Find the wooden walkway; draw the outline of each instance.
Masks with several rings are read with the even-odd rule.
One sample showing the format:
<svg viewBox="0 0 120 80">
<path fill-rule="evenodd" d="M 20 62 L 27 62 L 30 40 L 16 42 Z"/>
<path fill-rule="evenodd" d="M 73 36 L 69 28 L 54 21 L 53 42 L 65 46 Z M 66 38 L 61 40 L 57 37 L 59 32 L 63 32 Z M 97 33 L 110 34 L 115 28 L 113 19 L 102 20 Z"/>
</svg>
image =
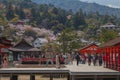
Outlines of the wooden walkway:
<svg viewBox="0 0 120 80">
<path fill-rule="evenodd" d="M 64 79 L 67 80 L 75 80 L 75 77 L 81 77 L 79 76 L 84 77 L 90 77 L 94 78 L 95 76 L 95 78 L 100 77 L 106 77 L 104 76 L 109 77 L 107 76 L 117 78 L 116 80 L 120 80 L 120 72 L 118 72 L 118 71 L 105 68 L 102 67 L 104 66 L 92 66 L 94 65 L 89 66 L 86 64 L 79 64 L 79 65 L 78 67 L 74 61 L 74 64 L 72 65 L 64 65 L 66 66 L 59 69 L 55 68 L 56 67 L 52 67 L 48 68 L 50 67 L 35 68 L 1 68 L 0 71 L 0 75 L 9 74 L 15 75 L 13 74 L 22 75 L 26 74 L 31 75 L 31 74 L 34 75 L 40 75 L 44 74 L 55 75 L 59 74 L 61 75 L 63 74 L 71 76 L 70 79 Z M 36 80 L 40 80 L 37 78 L 41 76 L 35 76 Z M 1 80 L 5 80 L 5 79 L 2 79 L 4 78 L 6 77 L 4 77 L 2 78 L 1 77 Z M 9 80 L 9 78 L 6 79 L 7 80 Z M 21 78 L 20 76 L 19 78 Z"/>
<path fill-rule="evenodd" d="M 102 66 L 92 66 L 94 65 L 89 66 L 86 64 L 79 64 L 79 66 L 77 66 L 75 62 L 73 64 L 69 65 L 65 65 L 65 67 L 62 65 L 64 67 L 62 67 L 59 69 L 55 68 L 55 66 L 49 65 L 47 68 L 44 64 L 44 67 L 43 64 L 40 68 L 39 66 L 40 66 L 39 64 L 38 67 L 33 68 L 34 66 L 38 66 L 36 65 L 24 65 L 27 67 L 23 68 L 19 67 L 20 68 L 13 67 L 15 68 L 2 68 L 0 69 L 0 73 L 3 72 L 7 71 L 5 72 L 9 71 L 7 72 L 12 71 L 18 71 L 16 70 L 22 71 L 26 71 L 24 70 L 29 71 L 36 71 L 34 70 L 41 71 L 39 70 L 43 71 L 47 71 L 45 70 L 50 71 L 61 71 L 65 72 L 63 71 L 76 72 L 104 72 L 105 74 L 105 72 L 120 73 L 120 72 L 116 71 L 117 70 L 113 70 L 106 68 L 105 68 Z M 22 66 L 21 64 L 20 66 Z"/>
<path fill-rule="evenodd" d="M 115 70 L 110 70 L 112 69 L 105 68 L 102 66 L 92 66 L 94 65 L 88 66 L 88 64 L 79 64 L 78 67 L 75 63 L 72 65 L 66 65 L 66 68 L 69 69 L 69 70 L 72 76 L 73 75 L 78 75 L 76 74 L 82 75 L 91 75 L 89 74 L 93 75 L 101 75 L 105 74 L 110 75 L 120 75 L 120 72 Z M 87 74 L 87 73 L 88 73 L 88 74 Z"/>
</svg>

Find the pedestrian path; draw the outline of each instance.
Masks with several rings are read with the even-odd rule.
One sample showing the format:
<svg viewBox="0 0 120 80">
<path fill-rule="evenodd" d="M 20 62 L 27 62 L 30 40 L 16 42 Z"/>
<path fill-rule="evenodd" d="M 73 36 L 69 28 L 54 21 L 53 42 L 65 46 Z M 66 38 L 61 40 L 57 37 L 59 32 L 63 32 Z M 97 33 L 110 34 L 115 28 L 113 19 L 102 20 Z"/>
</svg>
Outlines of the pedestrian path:
<svg viewBox="0 0 120 80">
<path fill-rule="evenodd" d="M 80 64 L 77 66 L 74 62 L 73 65 L 66 65 L 66 66 L 70 71 L 71 72 L 119 72 L 114 70 L 113 70 L 106 68 L 105 68 L 102 66 L 92 66 L 94 65 L 88 66 L 88 64 Z"/>
</svg>

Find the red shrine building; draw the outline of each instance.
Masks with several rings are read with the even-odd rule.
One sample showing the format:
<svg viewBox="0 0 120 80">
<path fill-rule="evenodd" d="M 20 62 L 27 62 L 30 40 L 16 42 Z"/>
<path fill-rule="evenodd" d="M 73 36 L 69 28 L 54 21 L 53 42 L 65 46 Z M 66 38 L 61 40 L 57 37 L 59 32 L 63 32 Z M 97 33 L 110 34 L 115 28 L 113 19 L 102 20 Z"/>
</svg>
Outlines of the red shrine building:
<svg viewBox="0 0 120 80">
<path fill-rule="evenodd" d="M 105 59 L 105 66 L 108 68 L 120 71 L 120 37 L 118 37 L 105 43 L 101 46 L 102 52 L 104 53 Z"/>
<path fill-rule="evenodd" d="M 80 53 L 83 54 L 87 54 L 88 53 L 93 54 L 100 53 L 101 52 L 99 46 L 94 43 L 90 44 L 79 50 Z"/>
</svg>

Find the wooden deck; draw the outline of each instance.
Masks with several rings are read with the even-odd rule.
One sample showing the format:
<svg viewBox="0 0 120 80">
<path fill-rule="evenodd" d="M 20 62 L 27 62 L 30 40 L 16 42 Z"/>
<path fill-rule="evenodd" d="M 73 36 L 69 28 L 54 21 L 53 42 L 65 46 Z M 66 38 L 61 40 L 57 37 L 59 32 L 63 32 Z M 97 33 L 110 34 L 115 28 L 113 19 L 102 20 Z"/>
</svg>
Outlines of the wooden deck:
<svg viewBox="0 0 120 80">
<path fill-rule="evenodd" d="M 16 73 L 20 73 L 24 72 L 28 73 L 26 72 L 30 73 L 28 72 L 35 73 L 39 73 L 44 72 L 48 73 L 52 71 L 54 72 L 58 71 L 56 72 L 68 72 L 72 74 L 76 73 L 74 74 L 81 73 L 82 76 L 82 73 L 93 73 L 97 75 L 100 75 L 98 74 L 102 73 L 110 75 L 111 74 L 120 75 L 120 72 L 118 71 L 105 68 L 102 67 L 104 66 L 92 66 L 94 65 L 89 66 L 86 64 L 79 64 L 79 65 L 78 67 L 75 63 L 72 65 L 65 65 L 65 68 L 62 64 L 60 69 L 56 69 L 55 66 L 50 65 L 47 67 L 44 65 L 24 65 L 24 68 L 23 65 L 20 65 L 16 67 L 12 68 L 2 68 L 0 69 L 0 73 L 13 73 L 11 72 Z M 20 67 L 21 66 L 23 67 Z M 18 67 L 20 68 L 17 68 Z"/>
<path fill-rule="evenodd" d="M 93 78 L 96 77 L 94 78 L 100 77 L 98 78 L 104 77 L 102 78 L 113 77 L 117 79 L 115 80 L 120 80 L 120 72 L 118 71 L 105 68 L 102 66 L 92 66 L 94 65 L 89 66 L 86 64 L 80 64 L 78 67 L 75 62 L 73 65 L 65 65 L 65 67 L 63 67 L 59 69 L 58 69 L 54 67 L 50 67 L 34 68 L 31 67 L 27 68 L 1 68 L 0 71 L 0 75 L 12 74 L 12 75 L 16 74 L 17 75 L 27 75 L 25 74 L 30 75 L 34 75 L 36 79 L 37 80 L 48 80 L 50 80 L 46 78 L 46 79 L 45 78 L 41 79 L 37 79 L 41 77 L 42 76 L 36 76 L 39 75 L 46 74 L 54 76 L 52 75 L 61 75 L 66 74 L 64 75 L 69 75 L 71 76 L 70 80 L 74 80 L 76 76 L 77 77 L 79 78 L 80 77 L 84 78 L 82 77 L 89 77 Z M 8 80 L 8 77 L 3 77 L 7 79 L 5 80 Z M 56 80 L 60 78 L 54 78 L 54 80 Z M 68 80 L 66 77 L 63 79 Z M 21 78 L 20 76 L 19 78 Z M 2 80 L 2 78 L 0 79 Z M 63 78 L 61 79 L 62 80 Z"/>
</svg>

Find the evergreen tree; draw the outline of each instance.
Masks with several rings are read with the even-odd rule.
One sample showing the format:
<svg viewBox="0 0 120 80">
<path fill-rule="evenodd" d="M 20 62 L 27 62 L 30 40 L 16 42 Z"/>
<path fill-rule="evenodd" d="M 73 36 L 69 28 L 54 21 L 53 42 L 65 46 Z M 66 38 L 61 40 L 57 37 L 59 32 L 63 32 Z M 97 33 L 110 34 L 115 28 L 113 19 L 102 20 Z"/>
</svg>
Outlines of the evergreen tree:
<svg viewBox="0 0 120 80">
<path fill-rule="evenodd" d="M 73 17 L 73 24 L 76 29 L 79 29 L 77 28 L 81 25 L 85 25 L 86 24 L 83 12 L 80 8 L 80 11 L 76 13 Z"/>
<path fill-rule="evenodd" d="M 9 4 L 6 15 L 7 19 L 10 20 L 14 18 L 15 16 L 14 15 L 14 11 L 12 5 L 13 4 Z"/>
</svg>

